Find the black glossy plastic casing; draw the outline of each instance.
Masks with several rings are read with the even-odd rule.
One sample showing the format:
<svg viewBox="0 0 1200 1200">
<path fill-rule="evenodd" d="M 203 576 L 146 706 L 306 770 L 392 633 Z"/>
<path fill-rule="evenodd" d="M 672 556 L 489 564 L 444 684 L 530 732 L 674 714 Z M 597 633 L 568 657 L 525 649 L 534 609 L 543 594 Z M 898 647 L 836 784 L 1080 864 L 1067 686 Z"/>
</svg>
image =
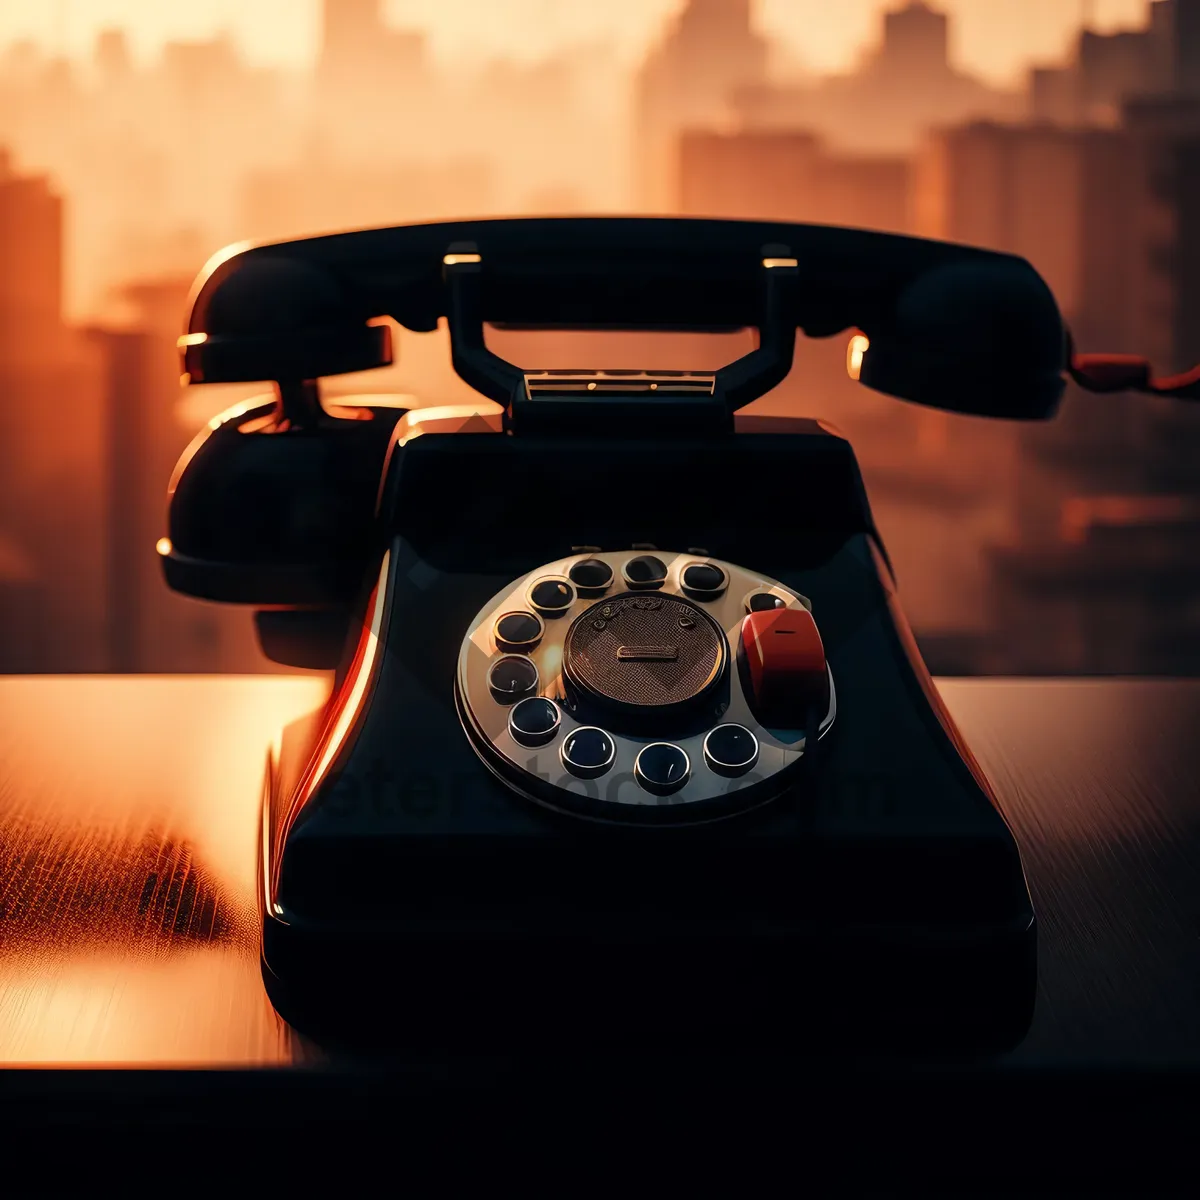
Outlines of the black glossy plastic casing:
<svg viewBox="0 0 1200 1200">
<path fill-rule="evenodd" d="M 946 715 L 907 630 L 849 445 L 815 421 L 756 422 L 737 413 L 791 370 L 797 336 L 860 335 L 859 381 L 879 392 L 953 411 L 1036 421 L 1052 417 L 1063 393 L 1067 340 L 1054 295 L 1025 260 L 968 247 L 815 225 L 636 217 L 468 221 L 378 229 L 241 249 L 215 257 L 198 281 L 180 350 L 192 382 L 275 381 L 279 403 L 250 423 L 216 430 L 177 474 L 163 566 L 172 587 L 192 595 L 256 605 L 265 649 L 287 662 L 315 666 L 347 630 L 342 664 L 328 709 L 287 729 L 266 781 L 261 884 L 266 978 L 278 1007 L 296 1023 L 342 1035 L 387 1030 L 412 1043 L 554 1037 L 825 1044 L 840 1031 L 856 1046 L 995 1048 L 1017 1042 L 1030 1022 L 1035 982 L 1034 920 L 1017 850 L 988 787 Z M 616 551 L 639 544 L 710 555 L 778 580 L 811 600 L 838 695 L 837 719 L 784 796 L 747 815 L 681 829 L 633 828 L 555 816 L 505 788 L 473 752 L 454 705 L 455 656 L 472 619 L 503 585 L 584 545 Z M 755 329 L 755 349 L 711 373 L 523 369 L 488 348 L 489 323 L 555 329 L 682 330 Z M 484 399 L 462 416 L 344 421 L 321 408 L 319 379 L 391 363 L 391 326 L 430 331 L 446 320 L 452 367 Z"/>
<path fill-rule="evenodd" d="M 323 738 L 320 716 L 288 728 L 269 776 L 264 817 L 262 893 L 266 976 L 280 1011 L 302 1025 L 345 1031 L 385 1014 L 391 1034 L 414 1041 L 553 1035 L 799 1041 L 818 1047 L 840 1031 L 856 1044 L 998 1048 L 1018 1042 L 1032 1017 L 1036 929 L 1018 851 L 987 785 L 942 706 L 907 630 L 850 446 L 834 429 L 814 421 L 740 418 L 735 434 L 695 439 L 563 438 L 482 433 L 420 436 L 394 449 L 386 471 L 376 553 L 387 565 L 363 613 L 377 616 L 370 667 L 337 739 Z M 482 765 L 462 731 L 452 688 L 460 639 L 475 613 L 509 580 L 582 544 L 618 550 L 639 543 L 705 551 L 772 576 L 811 599 L 838 689 L 839 717 L 811 770 L 781 799 L 749 815 L 690 829 L 632 829 L 557 818 L 508 791 Z M 366 638 L 342 667 L 343 693 L 361 669 Z M 328 769 L 312 789 L 312 760 L 324 754 Z"/>
</svg>

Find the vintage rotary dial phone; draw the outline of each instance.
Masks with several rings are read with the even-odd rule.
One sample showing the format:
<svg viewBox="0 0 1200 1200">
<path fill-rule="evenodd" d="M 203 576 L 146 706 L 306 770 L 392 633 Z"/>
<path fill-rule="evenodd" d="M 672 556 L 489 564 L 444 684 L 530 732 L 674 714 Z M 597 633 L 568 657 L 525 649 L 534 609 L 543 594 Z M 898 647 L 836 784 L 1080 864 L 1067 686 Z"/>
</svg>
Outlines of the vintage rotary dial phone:
<svg viewBox="0 0 1200 1200">
<path fill-rule="evenodd" d="M 982 250 L 851 230 L 760 223 L 630 218 L 486 221 L 382 229 L 242 249 L 213 263 L 199 282 L 181 347 L 191 382 L 273 381 L 275 397 L 228 412 L 189 451 L 174 477 L 163 565 L 169 585 L 192 596 L 254 606 L 265 651 L 284 662 L 337 668 L 329 705 L 283 732 L 264 784 L 261 867 L 264 973 L 277 1004 L 294 1021 L 347 1031 L 381 1016 L 419 1038 L 530 1035 L 824 1040 L 842 1030 L 854 1040 L 996 1048 L 1020 1040 L 1032 1015 L 1036 925 L 1017 847 L 982 774 L 940 702 L 908 630 L 850 444 L 826 423 L 740 413 L 791 370 L 796 335 L 866 334 L 861 383 L 922 405 L 1035 421 L 1055 413 L 1068 372 L 1093 389 L 1134 386 L 1189 395 L 1190 380 L 1157 381 L 1134 359 L 1073 359 L 1054 298 L 1026 261 Z M 545 328 L 758 329 L 757 349 L 716 372 L 521 370 L 486 347 L 486 322 Z M 321 402 L 319 379 L 392 361 L 386 316 L 417 332 L 448 322 L 454 368 L 481 396 L 467 408 L 337 409 Z"/>
</svg>

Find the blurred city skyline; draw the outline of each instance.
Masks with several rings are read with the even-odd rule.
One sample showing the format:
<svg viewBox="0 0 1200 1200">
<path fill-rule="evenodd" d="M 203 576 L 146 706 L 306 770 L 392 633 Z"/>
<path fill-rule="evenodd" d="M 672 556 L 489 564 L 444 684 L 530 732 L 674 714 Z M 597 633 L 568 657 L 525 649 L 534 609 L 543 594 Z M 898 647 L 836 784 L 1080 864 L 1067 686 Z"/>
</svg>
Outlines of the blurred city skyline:
<svg viewBox="0 0 1200 1200">
<path fill-rule="evenodd" d="M 980 245 L 1026 257 L 1050 284 L 1081 349 L 1144 354 L 1165 374 L 1200 363 L 1200 0 L 795 0 L 613 0 L 602 6 L 531 0 L 386 4 L 383 0 L 188 5 L 70 0 L 17 8 L 0 0 L 0 308 L 0 670 L 264 670 L 248 615 L 168 593 L 153 546 L 163 533 L 165 483 L 194 430 L 229 405 L 257 395 L 269 409 L 272 384 L 181 387 L 176 343 L 195 273 L 223 245 L 458 217 L 639 212 L 848 225 Z M 913 627 L 934 669 L 948 673 L 1200 673 L 1200 484 L 1200 408 L 1069 392 L 1059 419 L 1036 429 L 926 410 L 872 393 L 848 378 L 844 337 L 799 341 L 794 372 L 755 407 L 831 419 L 851 437 Z M 713 368 L 741 349 L 720 337 L 489 331 L 489 342 L 520 366 Z M 321 381 L 325 398 L 387 394 L 375 413 L 479 399 L 451 369 L 445 330 L 420 335 L 396 326 L 393 367 Z M 276 30 L 273 63 L 246 49 Z"/>
<path fill-rule="evenodd" d="M 29 39 L 45 54 L 84 60 L 91 56 L 96 37 L 107 29 L 125 29 L 137 62 L 148 66 L 169 42 L 208 39 L 228 33 L 249 63 L 297 69 L 313 67 L 321 51 L 321 0 L 191 0 L 168 3 L 157 0 L 0 0 L 0 47 Z M 611 46 L 623 63 L 638 65 L 668 22 L 683 11 L 687 0 L 608 0 L 603 5 L 574 0 L 384 0 L 383 11 L 389 24 L 425 33 L 432 57 L 442 63 L 496 59 L 539 61 L 587 44 Z M 1082 23 L 1101 33 L 1143 23 L 1149 0 L 945 0 L 937 6 L 953 19 L 952 52 L 959 66 L 996 84 L 1015 85 L 1033 61 L 1066 55 Z M 894 5 L 888 0 L 754 0 L 754 21 L 791 66 L 819 74 L 852 70 L 877 35 L 881 14 Z"/>
<path fill-rule="evenodd" d="M 1146 27 L 1150 0 L 960 0 L 934 6 L 945 21 L 944 59 L 957 81 L 949 91 L 935 79 L 946 68 L 900 57 L 896 73 L 866 91 L 892 0 L 841 0 L 837 5 L 738 0 L 725 18 L 680 0 L 619 0 L 600 6 L 553 0 L 287 0 L 166 4 L 140 0 L 51 0 L 36 6 L 0 1 L 0 143 L 18 173 L 42 175 L 65 200 L 63 304 L 72 320 L 113 319 L 125 285 L 148 276 L 193 275 L 224 244 L 328 232 L 345 227 L 464 216 L 673 210 L 681 198 L 671 179 L 677 129 L 804 127 L 844 152 L 912 155 L 927 128 L 971 118 L 1018 119 L 1029 115 L 1031 71 L 1069 63 L 1083 21 L 1096 31 Z M 655 79 L 655 63 L 678 32 L 728 20 L 729 54 L 714 45 L 710 81 Z M 483 52 L 467 63 L 452 53 L 456 32 Z M 1013 68 L 1001 84 L 979 66 L 988 56 Z M 255 65 L 254 46 L 278 46 L 272 66 Z M 704 32 L 683 59 L 705 62 Z M 521 58 L 522 33 L 543 52 Z M 641 93 L 646 86 L 666 88 L 658 100 Z M 748 23 L 752 48 L 737 30 Z"/>
</svg>

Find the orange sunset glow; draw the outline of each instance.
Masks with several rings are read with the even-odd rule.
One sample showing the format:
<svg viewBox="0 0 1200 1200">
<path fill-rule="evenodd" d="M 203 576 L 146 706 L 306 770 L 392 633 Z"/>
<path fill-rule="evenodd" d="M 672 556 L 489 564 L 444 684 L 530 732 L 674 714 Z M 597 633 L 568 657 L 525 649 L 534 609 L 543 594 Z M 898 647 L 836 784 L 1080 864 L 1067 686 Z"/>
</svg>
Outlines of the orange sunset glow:
<svg viewBox="0 0 1200 1200">
<path fill-rule="evenodd" d="M 272 399 L 271 384 L 187 386 L 178 358 L 191 281 L 224 247 L 382 225 L 471 217 L 649 213 L 838 224 L 981 245 L 1027 257 L 1051 286 L 1081 350 L 1146 355 L 1164 375 L 1200 362 L 1200 272 L 1179 268 L 1200 230 L 1200 0 L 498 0 L 0 0 L 0 429 L 10 462 L 0 477 L 0 668 L 9 672 L 270 672 L 247 610 L 202 604 L 168 592 L 161 575 L 166 486 L 199 427 Z M 791 377 L 755 404 L 760 412 L 822 416 L 853 442 L 917 638 L 935 673 L 1173 673 L 1200 670 L 1200 578 L 1195 574 L 1197 413 L 1068 395 L 1059 421 L 1034 429 L 920 410 L 859 387 L 863 338 L 801 341 Z M 667 335 L 489 330 L 490 345 L 525 368 L 713 369 L 748 349 L 749 333 Z M 451 369 L 444 331 L 417 335 L 392 323 L 393 367 L 321 382 L 326 404 L 474 411 L 482 401 Z"/>
<path fill-rule="evenodd" d="M 0 7 L 0 39 L 32 38 L 48 48 L 86 57 L 96 34 L 115 25 L 127 28 L 138 54 L 150 57 L 168 40 L 210 37 L 228 29 L 253 62 L 303 67 L 320 53 L 320 0 L 195 0 L 168 5 L 155 0 L 55 0 L 37 5 L 11 0 Z M 683 0 L 613 0 L 600 6 L 573 0 L 389 0 L 384 10 L 395 24 L 420 29 L 428 34 L 434 54 L 447 60 L 505 58 L 537 60 L 579 44 L 608 43 L 628 60 L 643 55 L 665 21 L 683 8 Z M 971 69 L 997 79 L 1014 78 L 1032 58 L 1064 54 L 1074 31 L 1085 16 L 1097 30 L 1136 24 L 1144 14 L 1144 0 L 978 0 L 948 0 L 942 7 L 956 18 L 956 42 L 961 61 Z M 879 13 L 889 6 L 886 0 L 760 0 L 756 8 L 761 27 L 781 40 L 783 51 L 814 72 L 852 69 L 864 45 L 874 35 Z"/>
</svg>

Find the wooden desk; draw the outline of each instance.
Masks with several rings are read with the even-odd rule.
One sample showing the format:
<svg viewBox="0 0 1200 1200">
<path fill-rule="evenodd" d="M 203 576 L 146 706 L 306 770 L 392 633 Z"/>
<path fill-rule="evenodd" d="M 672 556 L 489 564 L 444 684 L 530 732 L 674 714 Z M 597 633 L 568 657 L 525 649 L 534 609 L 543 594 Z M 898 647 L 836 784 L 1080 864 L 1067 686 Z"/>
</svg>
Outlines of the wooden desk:
<svg viewBox="0 0 1200 1200">
<path fill-rule="evenodd" d="M 284 723 L 321 703 L 324 683 L 314 677 L 41 677 L 0 679 L 0 1063 L 250 1067 L 312 1060 L 315 1054 L 274 1015 L 259 978 L 254 890 L 257 804 L 266 746 Z M 1012 1064 L 1200 1064 L 1200 681 L 978 681 L 940 684 L 953 714 L 998 790 L 1023 852 L 1040 921 L 1040 991 L 1034 1028 Z"/>
</svg>

